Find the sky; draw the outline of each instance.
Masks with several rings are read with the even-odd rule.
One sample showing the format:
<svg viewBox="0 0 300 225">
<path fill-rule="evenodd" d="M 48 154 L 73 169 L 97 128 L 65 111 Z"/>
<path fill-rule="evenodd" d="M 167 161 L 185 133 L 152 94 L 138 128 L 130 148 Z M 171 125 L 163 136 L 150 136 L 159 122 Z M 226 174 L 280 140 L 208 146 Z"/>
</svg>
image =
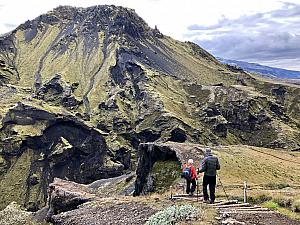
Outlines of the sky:
<svg viewBox="0 0 300 225">
<path fill-rule="evenodd" d="M 184 0 L 73 0 L 0 0 L 0 34 L 8 32 L 12 30 L 18 25 L 28 20 L 30 20 L 60 5 L 68 5 L 84 7 L 95 5 L 112 4 L 132 8 L 152 27 L 156 25 L 161 32 L 174 38 L 183 41 L 193 41 L 214 55 L 222 58 L 239 60 L 277 67 L 296 70 L 300 70 L 300 0 Z"/>
</svg>

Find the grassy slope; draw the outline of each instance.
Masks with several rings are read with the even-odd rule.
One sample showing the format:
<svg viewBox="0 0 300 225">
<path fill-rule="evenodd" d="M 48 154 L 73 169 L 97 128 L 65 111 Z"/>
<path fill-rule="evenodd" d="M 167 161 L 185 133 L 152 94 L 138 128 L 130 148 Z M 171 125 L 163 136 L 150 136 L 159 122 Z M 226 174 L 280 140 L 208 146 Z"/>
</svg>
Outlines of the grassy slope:
<svg viewBox="0 0 300 225">
<path fill-rule="evenodd" d="M 221 147 L 215 154 L 219 156 L 222 165 L 222 169 L 219 174 L 225 184 L 243 184 L 243 181 L 248 181 L 249 184 L 260 185 L 265 185 L 271 183 L 283 183 L 291 185 L 296 185 L 300 183 L 300 152 L 293 152 L 293 153 L 285 151 L 262 148 L 247 146 L 236 145 L 236 146 Z"/>
</svg>

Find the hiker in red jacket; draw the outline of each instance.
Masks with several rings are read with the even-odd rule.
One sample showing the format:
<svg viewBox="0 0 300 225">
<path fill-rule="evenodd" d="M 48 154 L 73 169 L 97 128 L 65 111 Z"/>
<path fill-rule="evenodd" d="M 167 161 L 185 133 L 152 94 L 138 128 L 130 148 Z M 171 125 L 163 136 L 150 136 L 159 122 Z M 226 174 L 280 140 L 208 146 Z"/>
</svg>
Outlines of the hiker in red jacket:
<svg viewBox="0 0 300 225">
<path fill-rule="evenodd" d="M 186 193 L 192 196 L 196 188 L 196 184 L 197 174 L 195 167 L 193 165 L 193 159 L 189 159 L 188 162 L 188 164 L 184 164 L 183 169 L 182 177 L 185 178 L 187 183 L 186 188 Z M 191 185 L 192 183 L 192 187 Z"/>
</svg>

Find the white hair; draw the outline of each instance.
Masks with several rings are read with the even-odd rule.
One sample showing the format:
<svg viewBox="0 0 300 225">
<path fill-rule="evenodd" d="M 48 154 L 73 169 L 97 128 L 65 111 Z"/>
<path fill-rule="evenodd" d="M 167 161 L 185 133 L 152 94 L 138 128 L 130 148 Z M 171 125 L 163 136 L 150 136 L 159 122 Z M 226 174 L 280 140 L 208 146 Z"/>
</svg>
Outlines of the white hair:
<svg viewBox="0 0 300 225">
<path fill-rule="evenodd" d="M 208 147 L 204 150 L 206 150 L 206 154 L 211 154 L 212 153 L 211 148 Z"/>
<path fill-rule="evenodd" d="M 189 159 L 188 162 L 189 164 L 193 164 L 193 159 Z"/>
</svg>

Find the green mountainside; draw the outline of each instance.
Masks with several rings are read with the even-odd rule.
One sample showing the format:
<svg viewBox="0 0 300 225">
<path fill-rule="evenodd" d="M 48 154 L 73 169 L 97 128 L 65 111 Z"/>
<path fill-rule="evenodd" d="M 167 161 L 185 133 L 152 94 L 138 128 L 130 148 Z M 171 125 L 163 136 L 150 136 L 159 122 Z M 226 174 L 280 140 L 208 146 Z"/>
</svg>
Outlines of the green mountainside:
<svg viewBox="0 0 300 225">
<path fill-rule="evenodd" d="M 300 149 L 300 87 L 261 80 L 232 66 L 221 65 L 214 57 L 194 43 L 177 41 L 151 28 L 131 9 L 113 6 L 97 6 L 86 8 L 62 6 L 23 24 L 10 33 L 0 37 L 0 134 L 0 195 L 0 209 L 14 200 L 35 211 L 46 203 L 48 184 L 56 177 L 83 183 L 89 183 L 98 179 L 118 176 L 136 168 L 138 147 L 140 143 L 158 141 L 188 142 L 206 145 L 220 145 L 241 144 L 291 150 Z"/>
</svg>

